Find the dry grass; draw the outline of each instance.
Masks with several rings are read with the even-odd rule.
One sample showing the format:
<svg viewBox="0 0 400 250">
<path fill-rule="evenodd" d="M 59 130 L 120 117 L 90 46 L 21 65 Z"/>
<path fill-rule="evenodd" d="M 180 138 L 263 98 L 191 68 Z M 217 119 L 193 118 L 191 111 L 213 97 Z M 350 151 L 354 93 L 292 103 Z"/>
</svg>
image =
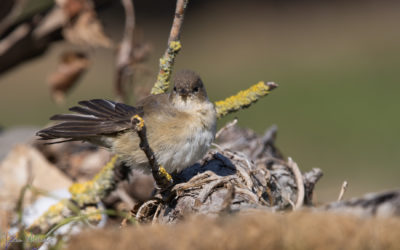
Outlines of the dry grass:
<svg viewBox="0 0 400 250">
<path fill-rule="evenodd" d="M 73 238 L 68 249 L 197 249 L 322 249 L 326 250 L 335 249 L 400 249 L 400 218 L 394 218 L 387 219 L 379 218 L 362 219 L 345 215 L 322 213 L 299 212 L 287 214 L 275 214 L 260 212 L 255 212 L 250 214 L 232 216 L 214 219 L 203 217 L 195 217 L 187 219 L 181 223 L 174 225 L 151 225 L 139 226 L 122 229 L 111 229 L 85 232 Z"/>
</svg>

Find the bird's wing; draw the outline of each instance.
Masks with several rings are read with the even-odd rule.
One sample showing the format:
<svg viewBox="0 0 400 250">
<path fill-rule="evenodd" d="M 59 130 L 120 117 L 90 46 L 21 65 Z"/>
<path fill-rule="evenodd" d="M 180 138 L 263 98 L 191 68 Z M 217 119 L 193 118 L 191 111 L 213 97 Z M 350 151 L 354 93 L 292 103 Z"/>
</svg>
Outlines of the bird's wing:
<svg viewBox="0 0 400 250">
<path fill-rule="evenodd" d="M 62 138 L 67 139 L 68 140 L 58 141 L 56 143 L 65 141 L 88 140 L 95 139 L 99 136 L 116 134 L 117 133 L 125 130 L 131 128 L 131 117 L 137 114 L 139 115 L 143 115 L 143 109 L 140 107 L 135 107 L 107 100 L 99 99 L 92 100 L 79 102 L 79 106 L 72 107 L 68 110 L 75 112 L 75 114 L 58 114 L 50 118 L 51 120 L 62 121 L 58 124 L 41 130 L 36 134 L 43 140 L 48 140 Z"/>
</svg>

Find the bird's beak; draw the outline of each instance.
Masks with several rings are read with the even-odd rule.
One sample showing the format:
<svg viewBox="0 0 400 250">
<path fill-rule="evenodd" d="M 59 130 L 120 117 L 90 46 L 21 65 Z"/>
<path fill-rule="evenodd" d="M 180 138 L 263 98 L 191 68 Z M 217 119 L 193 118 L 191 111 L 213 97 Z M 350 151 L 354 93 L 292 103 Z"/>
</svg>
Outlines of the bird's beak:
<svg viewBox="0 0 400 250">
<path fill-rule="evenodd" d="M 184 89 L 182 89 L 179 93 L 183 100 L 186 101 L 187 98 L 189 94 L 189 92 Z"/>
</svg>

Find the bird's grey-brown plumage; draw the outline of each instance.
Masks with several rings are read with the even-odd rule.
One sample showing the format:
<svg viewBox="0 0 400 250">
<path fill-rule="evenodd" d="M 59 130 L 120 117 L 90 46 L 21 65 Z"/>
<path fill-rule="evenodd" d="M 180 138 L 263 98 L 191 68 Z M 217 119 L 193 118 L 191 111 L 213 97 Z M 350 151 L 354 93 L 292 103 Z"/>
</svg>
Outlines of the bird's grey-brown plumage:
<svg viewBox="0 0 400 250">
<path fill-rule="evenodd" d="M 96 99 L 94 100 L 78 102 L 81 106 L 71 107 L 69 111 L 73 111 L 79 114 L 61 114 L 55 115 L 50 118 L 51 120 L 62 121 L 61 123 L 46 129 L 41 130 L 36 134 L 46 140 L 60 138 L 68 138 L 72 140 L 87 140 L 93 137 L 108 135 L 112 135 L 130 128 L 130 119 L 133 115 L 142 113 L 141 109 L 118 103 L 107 100 Z"/>
<path fill-rule="evenodd" d="M 208 100 L 207 95 L 200 77 L 192 71 L 185 70 L 177 73 L 174 81 L 175 83 L 173 90 L 168 94 L 153 95 L 145 98 L 134 107 L 120 103 L 99 99 L 79 102 L 80 106 L 69 109 L 78 114 L 67 114 L 55 115 L 50 119 L 62 122 L 58 124 L 40 131 L 36 134 L 46 140 L 60 138 L 70 140 L 79 140 L 88 141 L 109 148 L 131 167 L 144 170 L 146 172 L 150 171 L 146 157 L 139 147 L 139 139 L 136 134 L 131 128 L 131 117 L 137 114 L 143 117 L 147 128 L 147 135 L 149 143 L 156 155 L 158 162 L 164 166 L 169 172 L 179 171 L 192 164 L 204 155 L 214 139 L 216 126 L 216 114 L 213 104 Z"/>
</svg>

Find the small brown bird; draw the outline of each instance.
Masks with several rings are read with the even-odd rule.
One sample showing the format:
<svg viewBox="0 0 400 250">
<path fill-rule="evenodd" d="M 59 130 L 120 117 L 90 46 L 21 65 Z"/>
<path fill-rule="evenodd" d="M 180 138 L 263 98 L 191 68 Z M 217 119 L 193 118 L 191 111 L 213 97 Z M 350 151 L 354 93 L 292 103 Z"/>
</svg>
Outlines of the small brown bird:
<svg viewBox="0 0 400 250">
<path fill-rule="evenodd" d="M 136 107 L 101 99 L 79 102 L 80 106 L 73 107 L 69 109 L 78 114 L 58 114 L 49 119 L 63 122 L 37 132 L 41 139 L 48 140 L 61 138 L 68 139 L 57 142 L 70 141 L 86 141 L 109 148 L 116 154 L 129 166 L 135 169 L 140 169 L 147 173 L 151 171 L 147 158 L 139 146 L 140 140 L 136 132 L 131 129 L 131 117 L 137 114 L 142 116 L 146 125 L 149 144 L 153 150 L 158 161 L 169 173 L 178 172 L 193 164 L 205 154 L 214 139 L 216 130 L 216 112 L 213 104 L 209 101 L 202 81 L 198 75 L 192 71 L 182 70 L 175 75 L 173 91 L 168 94 L 151 95 L 138 102 Z"/>
</svg>

